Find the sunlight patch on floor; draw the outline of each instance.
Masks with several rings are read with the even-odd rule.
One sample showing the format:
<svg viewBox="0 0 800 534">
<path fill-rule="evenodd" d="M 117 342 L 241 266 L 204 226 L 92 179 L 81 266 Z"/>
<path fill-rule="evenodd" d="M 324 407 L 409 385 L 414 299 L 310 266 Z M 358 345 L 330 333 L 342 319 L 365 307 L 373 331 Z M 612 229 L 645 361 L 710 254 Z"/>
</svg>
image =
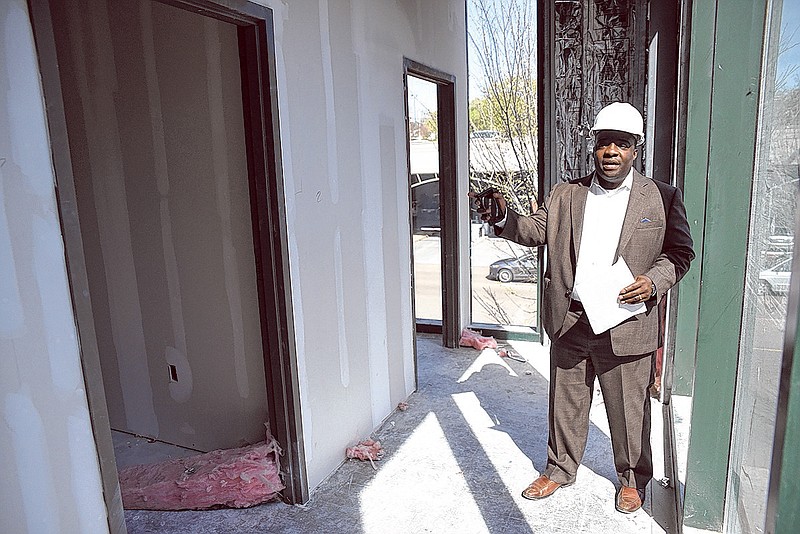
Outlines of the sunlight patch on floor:
<svg viewBox="0 0 800 534">
<path fill-rule="evenodd" d="M 387 532 L 387 525 L 392 525 L 392 532 L 418 532 L 421 525 L 459 525 L 459 532 L 488 532 L 487 527 L 477 504 L 471 495 L 470 490 L 436 415 L 430 412 L 392 457 L 383 464 L 375 476 L 360 493 L 360 504 L 363 530 L 365 534 Z M 463 525 L 473 525 L 471 529 L 464 530 Z"/>
<path fill-rule="evenodd" d="M 485 348 L 456 382 L 462 383 L 469 379 L 473 374 L 481 372 L 484 366 L 492 364 L 500 365 L 506 369 L 511 377 L 518 377 L 517 373 L 500 357 L 495 349 Z"/>
</svg>

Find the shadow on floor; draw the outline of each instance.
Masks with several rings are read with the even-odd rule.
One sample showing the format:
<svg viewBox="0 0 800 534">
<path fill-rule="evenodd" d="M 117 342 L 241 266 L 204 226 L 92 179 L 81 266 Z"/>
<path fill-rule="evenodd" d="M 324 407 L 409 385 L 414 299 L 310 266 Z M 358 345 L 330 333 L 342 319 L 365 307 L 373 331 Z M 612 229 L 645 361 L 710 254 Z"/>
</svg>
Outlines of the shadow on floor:
<svg viewBox="0 0 800 534">
<path fill-rule="evenodd" d="M 275 502 L 247 509 L 175 512 L 125 511 L 129 533 L 252 533 L 269 532 L 292 533 L 539 533 L 618 533 L 665 532 L 651 517 L 651 490 L 643 510 L 627 516 L 614 511 L 613 499 L 617 482 L 608 435 L 595 424 L 591 428 L 585 457 L 575 484 L 542 501 L 527 501 L 519 493 L 545 468 L 547 433 L 547 378 L 536 370 L 544 367 L 499 358 L 491 351 L 442 348 L 439 336 L 419 335 L 418 340 L 419 390 L 408 399 L 409 410 L 394 412 L 372 436 L 382 442 L 387 454 L 373 469 L 369 462 L 347 461 L 312 493 L 310 501 L 302 507 Z M 515 344 L 515 348 L 530 361 L 537 357 L 547 367 L 547 353 L 539 344 Z M 597 398 L 592 410 L 603 410 Z"/>
</svg>

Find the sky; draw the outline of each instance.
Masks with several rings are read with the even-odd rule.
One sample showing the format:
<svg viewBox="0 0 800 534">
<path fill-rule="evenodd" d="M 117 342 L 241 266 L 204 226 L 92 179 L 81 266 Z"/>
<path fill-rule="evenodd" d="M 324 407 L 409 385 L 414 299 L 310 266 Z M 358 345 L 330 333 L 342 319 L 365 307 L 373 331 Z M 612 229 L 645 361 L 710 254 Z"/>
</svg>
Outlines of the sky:
<svg viewBox="0 0 800 534">
<path fill-rule="evenodd" d="M 798 70 L 792 79 L 788 80 L 789 84 L 795 86 L 800 85 L 800 0 L 783 0 L 781 27 L 782 36 L 794 34 L 790 42 L 793 46 L 779 56 L 777 68 L 778 76 L 793 65 L 796 65 Z"/>
<path fill-rule="evenodd" d="M 411 119 L 415 121 L 419 121 L 429 115 L 429 113 L 435 111 L 437 106 L 436 102 L 437 98 L 436 84 L 409 75 L 408 80 L 409 106 L 409 114 Z"/>
</svg>

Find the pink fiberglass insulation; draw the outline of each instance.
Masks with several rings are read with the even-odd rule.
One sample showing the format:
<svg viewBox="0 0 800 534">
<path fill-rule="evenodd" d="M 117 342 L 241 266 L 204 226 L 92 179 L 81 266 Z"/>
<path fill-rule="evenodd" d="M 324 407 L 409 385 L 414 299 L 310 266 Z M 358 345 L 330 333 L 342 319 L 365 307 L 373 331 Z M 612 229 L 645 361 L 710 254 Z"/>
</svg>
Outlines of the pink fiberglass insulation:
<svg viewBox="0 0 800 534">
<path fill-rule="evenodd" d="M 496 341 L 492 336 L 486 337 L 482 336 L 477 332 L 467 328 L 462 330 L 459 346 L 470 346 L 480 350 L 487 348 L 492 348 L 496 349 L 498 346 Z"/>
<path fill-rule="evenodd" d="M 368 439 L 359 442 L 356 446 L 352 447 L 346 448 L 346 457 L 350 459 L 368 460 L 370 461 L 379 460 L 384 456 L 384 451 L 380 442 Z"/>
<path fill-rule="evenodd" d="M 134 466 L 120 470 L 119 478 L 124 508 L 129 509 L 162 510 L 194 510 L 225 507 L 244 508 L 272 500 L 284 487 L 279 476 L 279 459 L 280 449 L 275 439 L 265 442 L 235 449 L 217 450 L 195 456 L 170 460 L 155 464 Z"/>
</svg>

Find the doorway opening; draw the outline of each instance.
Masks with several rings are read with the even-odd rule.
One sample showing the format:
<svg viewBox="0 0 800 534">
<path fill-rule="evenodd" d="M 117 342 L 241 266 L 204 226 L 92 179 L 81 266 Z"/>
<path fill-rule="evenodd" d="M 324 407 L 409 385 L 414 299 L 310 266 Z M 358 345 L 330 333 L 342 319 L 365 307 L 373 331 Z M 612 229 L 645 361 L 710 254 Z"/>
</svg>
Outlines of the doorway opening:
<svg viewBox="0 0 800 534">
<path fill-rule="evenodd" d="M 110 524 L 125 523 L 118 497 L 112 430 L 198 451 L 235 447 L 264 440 L 266 427 L 283 449 L 284 497 L 292 503 L 308 500 L 294 344 L 276 99 L 272 12 L 258 4 L 240 3 L 234 8 L 207 2 L 183 2 L 86 0 L 75 3 L 34 0 L 31 11 L 46 98 L 61 217 L 83 365 Z"/>
<path fill-rule="evenodd" d="M 413 304 L 416 332 L 441 333 L 445 347 L 456 347 L 459 339 L 461 323 L 458 304 L 459 272 L 457 202 L 456 193 L 455 92 L 454 77 L 413 61 L 405 59 L 405 81 L 410 212 L 412 247 L 411 261 Z"/>
</svg>

